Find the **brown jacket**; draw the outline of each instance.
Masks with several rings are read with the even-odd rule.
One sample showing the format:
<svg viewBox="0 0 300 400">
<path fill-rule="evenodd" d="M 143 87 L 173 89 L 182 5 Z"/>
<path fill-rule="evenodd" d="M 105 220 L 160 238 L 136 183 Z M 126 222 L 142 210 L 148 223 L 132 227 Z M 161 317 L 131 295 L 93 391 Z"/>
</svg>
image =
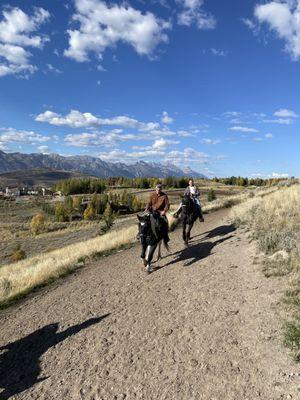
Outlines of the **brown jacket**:
<svg viewBox="0 0 300 400">
<path fill-rule="evenodd" d="M 161 192 L 159 195 L 155 192 L 153 193 L 151 193 L 148 203 L 147 202 L 146 210 L 151 211 L 158 211 L 162 212 L 162 211 L 166 212 L 168 211 L 170 206 L 168 197 L 165 193 Z"/>
</svg>

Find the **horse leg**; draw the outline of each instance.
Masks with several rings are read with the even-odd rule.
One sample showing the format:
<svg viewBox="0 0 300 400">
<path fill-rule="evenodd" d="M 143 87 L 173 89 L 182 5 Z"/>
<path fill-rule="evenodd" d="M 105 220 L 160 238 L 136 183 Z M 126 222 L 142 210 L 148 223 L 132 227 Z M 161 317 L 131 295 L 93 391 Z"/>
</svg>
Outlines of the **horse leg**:
<svg viewBox="0 0 300 400">
<path fill-rule="evenodd" d="M 161 253 L 161 248 L 162 240 L 160 240 L 160 242 L 158 244 L 158 250 L 157 261 L 158 261 L 162 258 Z"/>
<path fill-rule="evenodd" d="M 192 224 L 188 225 L 187 238 L 188 242 L 191 238 L 191 231 L 193 226 L 193 222 Z"/>
<path fill-rule="evenodd" d="M 148 273 L 152 272 L 151 264 L 155 250 L 156 250 L 157 244 L 153 245 L 148 245 L 146 251 L 146 256 L 145 258 L 147 263 L 146 265 L 146 269 Z"/>
<path fill-rule="evenodd" d="M 146 253 L 147 245 L 143 243 L 142 245 L 142 249 L 141 258 L 143 262 L 143 265 L 146 266 L 147 264 L 146 257 Z"/>
<path fill-rule="evenodd" d="M 188 238 L 186 229 L 187 227 L 186 221 L 183 225 L 183 240 L 186 246 L 188 245 Z"/>
</svg>

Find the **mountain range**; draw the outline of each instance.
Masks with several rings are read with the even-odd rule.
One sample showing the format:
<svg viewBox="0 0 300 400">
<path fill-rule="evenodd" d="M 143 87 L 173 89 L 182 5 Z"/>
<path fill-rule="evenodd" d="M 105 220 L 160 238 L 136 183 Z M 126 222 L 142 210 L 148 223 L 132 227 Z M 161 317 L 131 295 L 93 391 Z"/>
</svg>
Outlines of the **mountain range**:
<svg viewBox="0 0 300 400">
<path fill-rule="evenodd" d="M 40 168 L 45 168 L 54 170 L 78 172 L 88 175 L 105 178 L 110 177 L 123 176 L 128 178 L 145 177 L 153 177 L 164 178 L 170 176 L 176 177 L 189 176 L 196 178 L 206 178 L 206 176 L 189 168 L 185 168 L 181 169 L 173 164 L 168 164 L 151 162 L 139 161 L 133 164 L 127 164 L 119 162 L 108 162 L 92 156 L 63 156 L 56 154 L 46 154 L 36 153 L 28 154 L 16 152 L 14 153 L 6 153 L 0 150 L 0 173 L 12 172 L 12 171 L 33 169 Z"/>
</svg>

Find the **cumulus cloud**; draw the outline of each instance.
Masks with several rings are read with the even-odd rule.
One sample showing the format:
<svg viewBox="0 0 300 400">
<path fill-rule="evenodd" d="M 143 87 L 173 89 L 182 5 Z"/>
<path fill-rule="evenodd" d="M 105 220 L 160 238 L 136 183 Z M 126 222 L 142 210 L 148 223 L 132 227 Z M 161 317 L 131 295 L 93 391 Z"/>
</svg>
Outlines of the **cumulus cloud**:
<svg viewBox="0 0 300 400">
<path fill-rule="evenodd" d="M 228 54 L 228 52 L 224 50 L 220 49 L 212 48 L 210 50 L 213 55 L 220 57 L 226 57 Z"/>
<path fill-rule="evenodd" d="M 266 123 L 271 123 L 285 125 L 291 125 L 293 123 L 293 119 L 289 118 L 279 118 L 275 119 L 266 119 L 262 121 Z"/>
<path fill-rule="evenodd" d="M 182 150 L 175 150 L 171 151 L 165 156 L 165 160 L 173 163 L 176 165 L 190 165 L 195 164 L 200 165 L 208 163 L 209 159 L 209 157 L 206 153 L 202 152 L 200 152 L 192 148 L 186 148 Z"/>
<path fill-rule="evenodd" d="M 198 29 L 204 30 L 213 29 L 216 27 L 216 20 L 214 16 L 203 9 L 204 0 L 176 0 L 181 5 L 182 9 L 178 16 L 178 24 L 186 26 L 196 25 Z"/>
<path fill-rule="evenodd" d="M 288 178 L 289 176 L 289 174 L 285 173 L 280 173 L 274 172 L 270 175 L 269 176 L 269 177 L 276 178 Z"/>
<path fill-rule="evenodd" d="M 152 149 L 140 151 L 130 152 L 118 149 L 114 149 L 114 150 L 107 152 L 102 152 L 98 153 L 99 158 L 100 158 L 105 161 L 116 162 L 123 162 L 130 163 L 135 162 L 141 159 L 145 159 L 149 158 L 151 161 L 156 158 L 161 161 L 165 155 L 165 151 L 156 150 Z"/>
<path fill-rule="evenodd" d="M 12 128 L 6 128 L 2 127 L 4 128 L 0 128 L 0 142 L 4 146 L 14 143 L 22 144 L 26 144 L 33 145 L 46 142 L 50 140 L 50 137 L 39 134 L 32 131 L 20 130 L 19 130 Z"/>
<path fill-rule="evenodd" d="M 51 64 L 48 64 L 46 65 L 49 71 L 53 73 L 60 74 L 61 74 L 64 72 L 59 69 L 55 67 Z"/>
<path fill-rule="evenodd" d="M 158 139 L 157 138 L 153 144 L 153 149 L 163 150 L 167 148 L 168 146 L 173 145 L 180 143 L 179 141 L 169 140 L 162 138 Z"/>
<path fill-rule="evenodd" d="M 161 121 L 165 124 L 171 124 L 173 122 L 173 118 L 171 118 L 168 114 L 168 112 L 164 111 L 162 115 Z"/>
<path fill-rule="evenodd" d="M 115 129 L 108 132 L 103 131 L 97 132 L 87 132 L 76 134 L 70 134 L 66 135 L 64 139 L 67 144 L 74 147 L 115 147 L 119 143 L 128 141 L 149 140 L 154 139 L 152 135 L 142 133 L 132 134 L 124 134 L 122 129 Z"/>
<path fill-rule="evenodd" d="M 30 16 L 24 12 L 19 8 L 5 8 L 3 12 L 3 17 L 0 21 L 0 77 L 7 75 L 14 74 L 26 77 L 35 72 L 37 67 L 31 64 L 30 63 L 31 53 L 25 48 L 29 47 L 41 49 L 48 39 L 46 36 L 33 34 L 39 29 L 42 24 L 50 18 L 50 13 L 42 8 L 36 8 L 33 14 Z"/>
<path fill-rule="evenodd" d="M 161 43 L 168 43 L 168 37 L 165 32 L 171 27 L 169 22 L 160 19 L 150 12 L 144 13 L 127 5 L 107 5 L 104 1 L 98 0 L 75 0 L 76 13 L 73 16 L 73 22 L 79 24 L 79 28 L 68 30 L 69 40 L 69 48 L 63 53 L 68 57 L 80 62 L 89 61 L 90 53 L 94 53 L 101 61 L 105 49 L 116 45 L 120 42 L 128 44 L 132 46 L 138 54 L 143 55 L 152 56 L 156 47 Z"/>
<path fill-rule="evenodd" d="M 235 131 L 247 133 L 255 133 L 260 132 L 257 129 L 253 128 L 251 128 L 243 126 L 234 126 L 228 129 L 232 130 L 230 131 Z"/>
<path fill-rule="evenodd" d="M 269 133 L 267 133 L 266 135 L 265 133 L 265 138 L 269 139 L 273 138 L 273 134 Z"/>
<path fill-rule="evenodd" d="M 221 142 L 219 141 L 221 140 L 216 139 L 204 138 L 200 141 L 204 144 L 209 145 L 215 145 Z"/>
<path fill-rule="evenodd" d="M 102 159 L 106 161 L 111 161 L 116 162 L 120 161 L 129 163 L 131 162 L 135 162 L 141 159 L 148 159 L 151 161 L 155 160 L 160 162 L 164 162 L 171 163 L 180 167 L 184 165 L 203 165 L 209 163 L 210 157 L 206 154 L 202 152 L 199 152 L 191 148 L 186 148 L 182 150 L 176 150 L 168 151 L 157 149 L 150 148 L 145 150 L 130 152 L 124 151 L 126 150 L 115 149 L 108 152 L 101 152 L 97 155 Z"/>
<path fill-rule="evenodd" d="M 297 118 L 298 116 L 293 110 L 287 109 L 278 109 L 274 114 L 274 116 L 281 118 Z"/>
<path fill-rule="evenodd" d="M 38 151 L 44 154 L 49 154 L 49 147 L 45 145 L 42 145 L 37 147 Z"/>
<path fill-rule="evenodd" d="M 159 124 L 154 122 L 144 123 L 132 118 L 125 116 L 118 116 L 111 118 L 99 118 L 88 112 L 84 113 L 76 110 L 71 110 L 69 114 L 62 116 L 62 115 L 49 110 L 36 116 L 35 120 L 39 122 L 46 122 L 52 125 L 59 126 L 67 126 L 73 128 L 85 128 L 89 127 L 110 126 L 120 126 L 120 127 L 137 129 L 141 131 L 150 131 L 159 128 Z"/>
<path fill-rule="evenodd" d="M 285 42 L 285 46 L 284 48 L 291 56 L 293 60 L 300 60 L 300 26 L 299 22 L 300 18 L 300 0 L 283 0 L 281 1 L 271 1 L 265 4 L 260 4 L 255 7 L 254 14 L 259 24 L 266 23 L 271 30 L 275 32 L 277 36 Z"/>
</svg>

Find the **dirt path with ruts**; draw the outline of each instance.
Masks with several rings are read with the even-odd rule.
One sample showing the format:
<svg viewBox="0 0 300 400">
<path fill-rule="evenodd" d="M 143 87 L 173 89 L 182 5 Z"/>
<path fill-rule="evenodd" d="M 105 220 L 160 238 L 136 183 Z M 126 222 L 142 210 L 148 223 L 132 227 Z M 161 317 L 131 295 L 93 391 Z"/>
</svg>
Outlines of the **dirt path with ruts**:
<svg viewBox="0 0 300 400">
<path fill-rule="evenodd" d="M 228 221 L 228 210 L 223 210 L 206 216 L 206 223 L 196 223 L 190 247 L 184 250 L 181 239 L 181 229 L 171 233 L 171 252 L 158 263 L 159 269 L 147 276 L 141 266 L 138 247 L 123 251 L 97 261 L 0 314 L 1 329 L 0 342 L 0 399 L 53 400 L 118 400 L 122 399 L 169 400 L 256 400 L 299 399 L 300 367 L 294 363 L 281 342 L 280 298 L 284 289 L 280 279 L 266 279 L 261 272 L 261 266 L 254 263 L 256 252 L 254 243 L 249 243 L 246 232 L 235 231 Z"/>
</svg>

